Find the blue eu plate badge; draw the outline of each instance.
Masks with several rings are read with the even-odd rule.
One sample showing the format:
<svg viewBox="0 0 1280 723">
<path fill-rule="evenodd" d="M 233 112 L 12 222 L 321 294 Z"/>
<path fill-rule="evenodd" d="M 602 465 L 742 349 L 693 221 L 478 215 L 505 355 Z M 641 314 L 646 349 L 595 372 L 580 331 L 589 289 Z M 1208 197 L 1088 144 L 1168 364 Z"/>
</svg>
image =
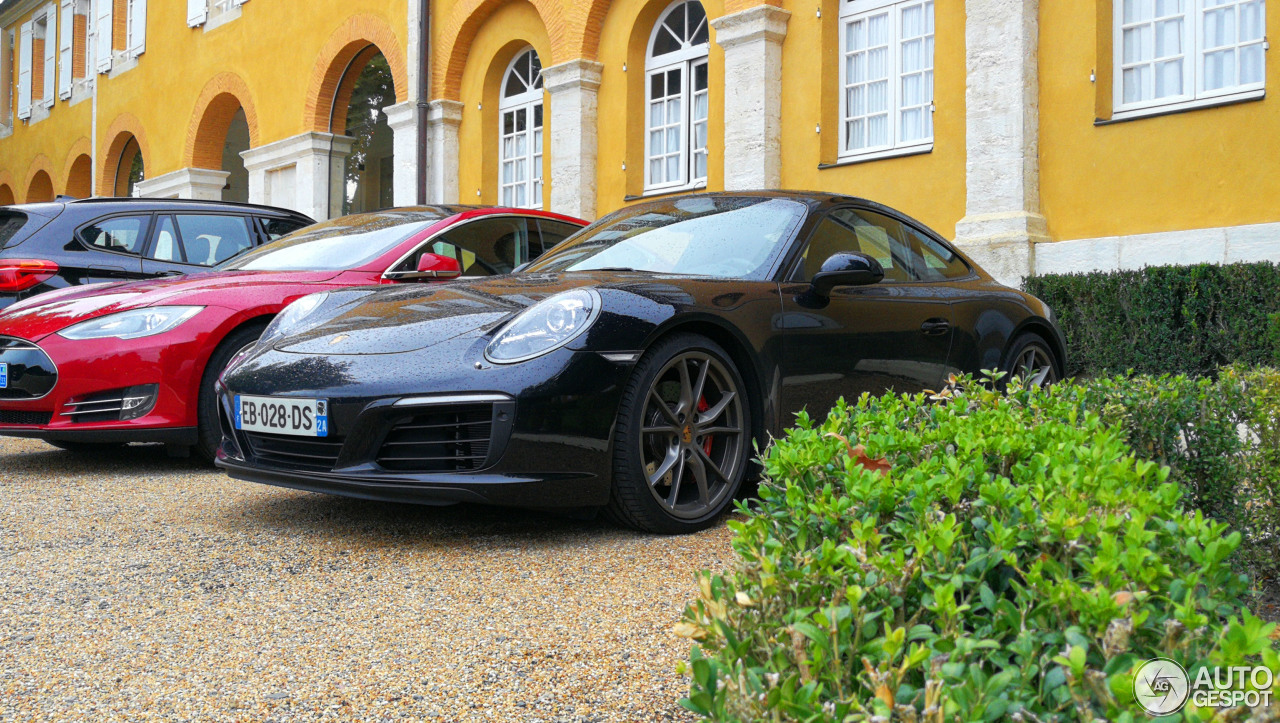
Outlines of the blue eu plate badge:
<svg viewBox="0 0 1280 723">
<path fill-rule="evenodd" d="M 4 389 L 8 387 L 8 363 L 0 363 L 0 389 Z"/>
</svg>

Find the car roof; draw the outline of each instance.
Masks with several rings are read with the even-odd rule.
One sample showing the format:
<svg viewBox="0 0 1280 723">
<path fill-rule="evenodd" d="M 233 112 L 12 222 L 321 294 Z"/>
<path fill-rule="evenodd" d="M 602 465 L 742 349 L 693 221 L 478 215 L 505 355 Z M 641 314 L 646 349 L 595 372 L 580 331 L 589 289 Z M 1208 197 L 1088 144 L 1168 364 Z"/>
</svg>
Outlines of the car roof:
<svg viewBox="0 0 1280 723">
<path fill-rule="evenodd" d="M 10 207 L 44 216 L 58 215 L 62 210 L 71 208 L 105 213 L 120 210 L 134 210 L 145 211 L 202 209 L 285 216 L 312 221 L 307 215 L 289 209 L 246 203 L 189 199 L 163 199 L 120 197 L 97 197 L 82 199 L 61 197 L 53 202 L 29 204 L 16 204 Z"/>
</svg>

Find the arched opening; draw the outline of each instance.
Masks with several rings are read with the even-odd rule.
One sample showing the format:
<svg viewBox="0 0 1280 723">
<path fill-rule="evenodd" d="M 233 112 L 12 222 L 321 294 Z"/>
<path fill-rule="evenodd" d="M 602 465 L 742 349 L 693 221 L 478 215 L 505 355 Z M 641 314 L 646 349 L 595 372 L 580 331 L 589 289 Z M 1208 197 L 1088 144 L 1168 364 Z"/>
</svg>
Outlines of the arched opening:
<svg viewBox="0 0 1280 723">
<path fill-rule="evenodd" d="M 353 58 L 336 90 L 330 124 L 331 132 L 346 135 L 354 139 L 352 149 L 345 162 L 342 193 L 342 214 L 360 213 L 393 206 L 394 176 L 393 135 L 384 109 L 396 103 L 396 93 L 392 71 L 387 60 L 375 46 L 370 46 Z"/>
<path fill-rule="evenodd" d="M 12 188 L 9 185 L 5 184 L 0 186 L 0 206 L 14 205 L 16 201 Z"/>
<path fill-rule="evenodd" d="M 503 76 L 499 106 L 499 197 L 501 205 L 528 208 L 541 208 L 543 204 L 543 134 L 544 118 L 542 65 L 534 48 L 528 48 L 513 59 Z"/>
<path fill-rule="evenodd" d="M 54 200 L 54 190 L 51 177 L 46 171 L 40 170 L 33 176 L 25 198 L 25 203 L 35 203 L 48 202 Z"/>
<path fill-rule="evenodd" d="M 136 195 L 136 187 L 145 177 L 145 164 L 138 138 L 131 133 L 125 132 L 116 137 L 107 155 L 107 177 L 112 195 L 120 197 L 131 197 Z"/>
<path fill-rule="evenodd" d="M 87 154 L 81 154 L 75 159 L 70 167 L 67 178 L 66 195 L 76 198 L 89 198 L 92 194 L 92 158 Z"/>
<path fill-rule="evenodd" d="M 645 189 L 650 190 L 705 186 L 707 175 L 707 138 L 709 107 L 709 35 L 706 11 L 698 0 L 677 0 L 668 7 L 659 18 L 650 37 L 645 62 L 646 123 L 645 148 Z"/>
<path fill-rule="evenodd" d="M 224 201 L 245 203 L 249 201 L 248 174 L 242 153 L 250 149 L 251 139 L 249 127 L 244 109 L 239 107 L 232 117 L 226 135 L 222 153 L 221 169 L 230 173 L 221 196 Z"/>
</svg>

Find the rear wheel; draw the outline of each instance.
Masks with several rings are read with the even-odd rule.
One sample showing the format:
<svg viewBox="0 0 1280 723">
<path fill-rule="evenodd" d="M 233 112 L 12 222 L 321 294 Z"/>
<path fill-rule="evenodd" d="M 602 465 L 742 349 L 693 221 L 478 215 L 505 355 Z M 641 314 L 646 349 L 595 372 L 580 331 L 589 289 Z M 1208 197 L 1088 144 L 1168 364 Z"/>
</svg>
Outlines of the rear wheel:
<svg viewBox="0 0 1280 723">
<path fill-rule="evenodd" d="M 1055 354 L 1042 337 L 1032 332 L 1018 336 L 1011 345 L 1003 367 L 1010 375 L 1020 377 L 1030 386 L 1044 387 L 1060 380 L 1059 366 Z"/>
<path fill-rule="evenodd" d="M 645 354 L 637 365 L 620 406 L 614 455 L 614 482 L 608 512 L 615 521 L 644 531 L 666 534 L 684 534 L 707 528 L 731 505 L 747 471 L 751 438 L 751 407 L 741 375 L 726 352 L 712 340 L 692 334 L 680 334 L 664 340 Z"/>
<path fill-rule="evenodd" d="M 265 329 L 265 325 L 255 325 L 238 329 L 227 336 L 210 357 L 203 374 L 199 390 L 198 411 L 198 442 L 194 450 L 201 459 L 212 462 L 221 443 L 222 435 L 218 412 L 218 402 L 214 387 L 216 381 L 234 356 L 242 350 L 255 344 Z"/>
</svg>

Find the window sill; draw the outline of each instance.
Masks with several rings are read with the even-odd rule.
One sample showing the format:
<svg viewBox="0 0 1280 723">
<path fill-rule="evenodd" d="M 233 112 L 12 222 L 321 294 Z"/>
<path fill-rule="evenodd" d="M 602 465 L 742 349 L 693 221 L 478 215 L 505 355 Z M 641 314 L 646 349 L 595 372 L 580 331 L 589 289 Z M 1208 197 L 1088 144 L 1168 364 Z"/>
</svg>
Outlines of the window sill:
<svg viewBox="0 0 1280 723">
<path fill-rule="evenodd" d="M 242 8 L 238 4 L 228 9 L 209 16 L 203 26 L 204 33 L 208 33 L 239 18 L 242 13 Z"/>
<path fill-rule="evenodd" d="M 13 134 L 13 129 L 12 125 L 0 123 L 0 139 L 7 138 Z"/>
<path fill-rule="evenodd" d="M 639 195 L 628 195 L 624 196 L 624 202 L 630 202 L 655 198 L 680 195 L 700 191 L 705 191 L 707 187 L 705 182 L 697 184 L 672 188 L 666 188 L 646 191 Z"/>
<path fill-rule="evenodd" d="M 48 118 L 50 115 L 52 104 L 46 105 L 42 102 L 38 103 L 33 103 L 31 110 L 31 115 L 26 120 L 28 127 L 32 126 Z"/>
<path fill-rule="evenodd" d="M 91 79 L 79 78 L 73 83 L 71 95 L 66 101 L 69 106 L 74 106 L 93 96 L 94 86 Z"/>
<path fill-rule="evenodd" d="M 1262 100 L 1266 95 L 1265 88 L 1246 92 L 1189 101 L 1185 101 L 1135 110 L 1117 111 L 1108 119 L 1096 119 L 1094 125 L 1099 126 L 1184 113 L 1203 109 L 1221 107 Z"/>
<path fill-rule="evenodd" d="M 925 145 L 893 149 L 864 154 L 854 155 L 843 157 L 832 163 L 821 163 L 817 166 L 820 170 L 860 164 L 875 161 L 896 158 L 902 158 L 933 153 L 934 145 L 930 143 Z"/>
<path fill-rule="evenodd" d="M 108 77 L 113 79 L 137 66 L 139 56 L 135 55 L 131 55 L 128 51 L 116 51 L 114 55 L 111 69 L 109 72 Z"/>
</svg>

